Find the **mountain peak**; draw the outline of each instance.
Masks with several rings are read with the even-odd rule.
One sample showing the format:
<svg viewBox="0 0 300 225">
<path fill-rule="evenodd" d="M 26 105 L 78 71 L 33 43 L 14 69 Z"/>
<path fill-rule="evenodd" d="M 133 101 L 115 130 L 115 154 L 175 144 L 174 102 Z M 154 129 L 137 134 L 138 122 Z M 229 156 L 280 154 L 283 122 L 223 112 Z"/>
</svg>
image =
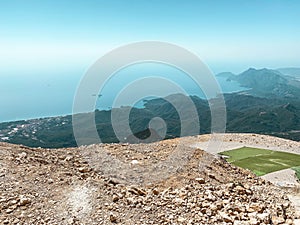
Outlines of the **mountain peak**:
<svg viewBox="0 0 300 225">
<path fill-rule="evenodd" d="M 243 79 L 253 77 L 251 78 L 266 80 L 266 78 L 269 82 L 271 80 L 282 83 L 286 83 L 287 80 L 286 79 L 279 71 L 266 68 L 258 69 L 253 68 L 249 68 L 249 69 L 245 71 L 238 75 L 239 78 Z"/>
<path fill-rule="evenodd" d="M 241 73 L 240 76 L 241 74 L 250 73 L 255 73 L 253 72 L 262 74 L 267 73 L 273 74 L 276 75 L 274 74 L 278 75 L 282 75 L 279 71 L 271 69 L 265 68 L 258 69 L 250 67 L 249 69 Z"/>
<path fill-rule="evenodd" d="M 253 68 L 249 68 L 249 69 L 235 77 L 235 80 L 239 82 L 242 86 L 250 88 L 249 92 L 255 95 L 265 97 L 275 96 L 286 97 L 294 97 L 299 96 L 299 90 L 295 89 L 290 83 L 286 76 L 285 76 L 279 71 L 266 68 L 258 69 Z"/>
</svg>

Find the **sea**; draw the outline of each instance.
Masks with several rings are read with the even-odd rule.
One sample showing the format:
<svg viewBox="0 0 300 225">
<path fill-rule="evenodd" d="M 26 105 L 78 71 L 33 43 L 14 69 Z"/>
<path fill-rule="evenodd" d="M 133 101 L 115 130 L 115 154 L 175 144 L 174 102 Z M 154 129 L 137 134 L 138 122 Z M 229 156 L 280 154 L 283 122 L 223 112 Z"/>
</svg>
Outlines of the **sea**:
<svg viewBox="0 0 300 225">
<path fill-rule="evenodd" d="M 105 76 L 106 81 L 99 84 L 97 79 L 86 79 L 89 77 L 88 68 L 74 68 L 67 70 L 62 70 L 53 68 L 49 69 L 42 68 L 35 70 L 18 71 L 13 74 L 9 73 L 4 74 L 0 74 L 0 122 L 4 122 L 56 116 L 68 115 L 73 113 L 73 105 L 78 88 L 83 80 L 88 80 L 92 87 L 99 87 L 97 91 L 89 93 L 85 96 L 87 102 L 91 100 L 95 102 L 95 109 L 104 110 L 108 110 L 113 107 L 132 106 L 143 108 L 144 100 L 158 97 L 162 97 L 180 92 L 185 94 L 198 96 L 201 98 L 211 98 L 215 96 L 203 92 L 203 90 L 215 88 L 207 86 L 207 82 L 198 83 L 189 75 L 183 71 L 175 67 L 158 63 L 138 63 L 121 69 L 110 75 L 105 75 L 101 71 L 95 76 Z M 225 77 L 213 75 L 215 81 L 219 86 L 222 93 L 232 93 L 246 90 L 240 84 Z M 209 74 L 203 74 L 204 81 Z"/>
</svg>

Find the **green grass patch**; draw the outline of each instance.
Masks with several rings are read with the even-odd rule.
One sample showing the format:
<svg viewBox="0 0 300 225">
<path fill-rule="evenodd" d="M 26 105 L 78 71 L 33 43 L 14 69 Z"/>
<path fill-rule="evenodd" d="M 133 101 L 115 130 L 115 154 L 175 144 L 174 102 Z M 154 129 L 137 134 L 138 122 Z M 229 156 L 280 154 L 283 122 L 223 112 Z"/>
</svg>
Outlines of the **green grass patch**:
<svg viewBox="0 0 300 225">
<path fill-rule="evenodd" d="M 300 180 L 300 166 L 296 167 L 291 168 L 295 171 L 296 177 L 297 175 L 298 180 Z"/>
<path fill-rule="evenodd" d="M 219 154 L 224 155 L 229 157 L 227 161 L 237 166 L 248 169 L 255 173 L 256 175 L 261 176 L 273 172 L 278 171 L 283 169 L 292 168 L 298 173 L 298 179 L 300 176 L 300 155 L 296 154 L 289 153 L 277 151 L 262 149 L 245 147 L 237 149 L 222 152 Z"/>
</svg>

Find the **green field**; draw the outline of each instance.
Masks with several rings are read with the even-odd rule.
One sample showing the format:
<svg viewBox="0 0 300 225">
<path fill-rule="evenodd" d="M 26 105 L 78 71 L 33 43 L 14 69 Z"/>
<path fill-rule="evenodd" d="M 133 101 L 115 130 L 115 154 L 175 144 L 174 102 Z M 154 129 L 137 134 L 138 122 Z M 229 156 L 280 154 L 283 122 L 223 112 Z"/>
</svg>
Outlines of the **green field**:
<svg viewBox="0 0 300 225">
<path fill-rule="evenodd" d="M 256 175 L 261 176 L 273 172 L 278 171 L 283 169 L 292 168 L 296 171 L 297 176 L 300 177 L 300 155 L 290 153 L 261 149 L 252 148 L 246 147 L 241 148 L 227 151 L 225 151 L 218 154 L 223 155 L 230 157 L 227 160 L 227 161 L 237 166 L 248 169 L 255 173 Z"/>
</svg>

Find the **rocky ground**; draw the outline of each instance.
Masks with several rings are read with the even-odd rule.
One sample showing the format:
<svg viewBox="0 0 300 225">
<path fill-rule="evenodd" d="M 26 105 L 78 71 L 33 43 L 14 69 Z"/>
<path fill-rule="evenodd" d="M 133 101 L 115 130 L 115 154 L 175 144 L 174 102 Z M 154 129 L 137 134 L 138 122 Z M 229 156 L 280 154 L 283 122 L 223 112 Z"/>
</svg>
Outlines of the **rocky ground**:
<svg viewBox="0 0 300 225">
<path fill-rule="evenodd" d="M 295 171 L 292 169 L 285 169 L 283 170 L 282 170 L 270 173 L 263 176 L 261 177 L 264 179 L 269 181 L 278 186 L 286 187 L 290 187 L 295 189 L 299 189 L 300 191 L 300 184 L 295 174 Z"/>
<path fill-rule="evenodd" d="M 218 140 L 223 142 L 218 148 L 214 148 L 208 149 L 208 144 L 213 136 L 210 134 L 204 135 L 200 135 L 193 138 L 189 138 L 192 146 L 197 147 L 210 152 L 212 154 L 228 150 L 244 147 L 244 146 L 256 148 L 260 148 L 281 151 L 288 152 L 298 154 L 300 154 L 300 142 L 290 140 L 276 137 L 267 135 L 263 135 L 250 133 L 227 133 L 225 134 L 215 135 Z"/>
<path fill-rule="evenodd" d="M 277 224 L 293 224 L 295 217 L 295 210 L 288 198 L 286 192 L 245 170 L 234 167 L 225 161 L 194 147 L 190 147 L 180 139 L 176 139 L 149 144 L 109 144 L 86 146 L 80 148 L 60 149 L 48 149 L 32 148 L 4 143 L 0 143 L 0 224 L 157 224 Z M 189 141 L 199 138 L 194 136 Z"/>
</svg>

